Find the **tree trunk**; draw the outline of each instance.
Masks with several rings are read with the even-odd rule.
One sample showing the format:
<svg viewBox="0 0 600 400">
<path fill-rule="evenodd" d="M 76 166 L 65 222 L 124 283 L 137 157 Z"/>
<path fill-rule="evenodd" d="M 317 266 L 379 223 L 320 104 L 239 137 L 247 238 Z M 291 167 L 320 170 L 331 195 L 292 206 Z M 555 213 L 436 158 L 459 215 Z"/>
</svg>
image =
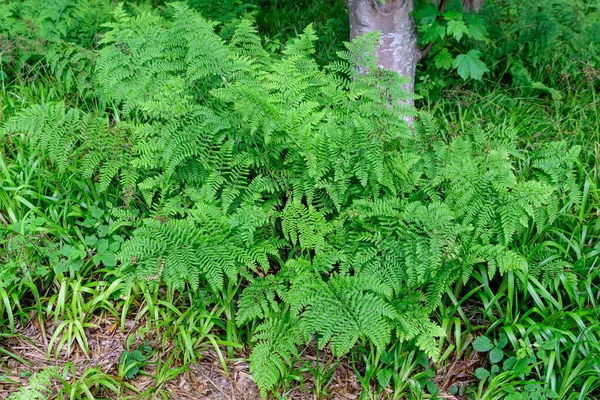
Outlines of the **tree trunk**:
<svg viewBox="0 0 600 400">
<path fill-rule="evenodd" d="M 416 66 L 420 58 L 420 52 L 417 46 L 417 30 L 411 13 L 413 9 L 413 0 L 361 0 L 347 0 L 349 16 L 351 41 L 354 37 L 368 32 L 381 31 L 380 42 L 377 52 L 378 62 L 381 67 L 398 73 L 409 78 L 411 82 L 404 85 L 405 89 L 413 94 Z M 413 105 L 413 99 L 408 102 Z"/>
</svg>

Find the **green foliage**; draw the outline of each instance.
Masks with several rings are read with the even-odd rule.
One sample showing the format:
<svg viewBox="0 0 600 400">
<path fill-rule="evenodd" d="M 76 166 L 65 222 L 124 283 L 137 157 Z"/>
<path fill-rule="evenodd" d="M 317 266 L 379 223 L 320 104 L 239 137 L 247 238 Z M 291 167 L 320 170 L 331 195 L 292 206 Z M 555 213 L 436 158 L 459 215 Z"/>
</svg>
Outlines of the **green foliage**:
<svg viewBox="0 0 600 400">
<path fill-rule="evenodd" d="M 400 77 L 379 69 L 372 54 L 378 36 L 368 34 L 340 53 L 341 60 L 321 69 L 310 57 L 316 37 L 310 25 L 278 58 L 264 51 L 253 25 L 241 21 L 227 42 L 212 32 L 215 26 L 181 4 L 174 4 L 166 21 L 149 13 L 132 16 L 118 8 L 103 40 L 95 76 L 100 104 L 118 115 L 115 125 L 102 112 L 85 112 L 54 102 L 26 110 L 5 125 L 3 134 L 24 133 L 63 171 L 78 154 L 86 154 L 76 167 L 84 177 L 98 176 L 100 191 L 117 182 L 130 197 L 139 194 L 151 212 L 122 246 L 118 256 L 123 270 L 145 280 L 162 280 L 176 289 L 207 287 L 221 299 L 229 283 L 247 279 L 248 286 L 240 295 L 237 322 L 242 325 L 257 319 L 251 369 L 264 396 L 298 356 L 298 346 L 316 334 L 320 349 L 329 344 L 335 356 L 347 353 L 360 339 L 382 353 L 393 339 L 412 340 L 433 359 L 439 355 L 433 338 L 443 333 L 428 317 L 452 281 L 467 281 L 474 266 L 485 265 L 490 273 L 529 269 L 525 256 L 519 253 L 519 235 L 529 228 L 541 232 L 556 219 L 561 197 L 580 198 L 572 170 L 578 152 L 543 148 L 529 169 L 520 168 L 516 161 L 534 156 L 517 147 L 514 133 L 491 126 L 474 128 L 451 140 L 443 138 L 432 117 L 424 112 L 412 131 L 401 117 L 412 114 L 400 101 Z M 111 267 L 110 242 L 91 238 L 86 243 L 97 247 L 97 257 Z M 461 28 L 453 24 L 452 33 L 457 39 Z"/>
<path fill-rule="evenodd" d="M 132 379 L 140 372 L 140 368 L 143 368 L 144 365 L 148 363 L 147 360 L 148 353 L 150 353 L 152 349 L 147 341 L 138 349 L 134 350 L 130 352 L 125 350 L 122 353 L 119 359 L 119 369 L 120 375 L 128 379 Z"/>
<path fill-rule="evenodd" d="M 589 78 L 590 69 L 598 68 L 600 61 L 600 50 L 596 39 L 600 33 L 600 9 L 596 2 L 577 0 L 545 0 L 537 2 L 534 7 L 519 1 L 506 0 L 490 2 L 484 11 L 493 45 L 488 54 L 499 61 L 494 67 L 496 73 L 501 74 L 508 70 L 514 86 L 529 86 L 534 82 L 542 82 L 554 88 L 571 75 L 578 80 Z"/>
<path fill-rule="evenodd" d="M 29 380 L 27 387 L 23 387 L 17 392 L 8 397 L 11 400 L 42 400 L 47 398 L 52 392 L 52 380 L 59 378 L 58 372 L 56 368 L 46 368 L 32 375 Z"/>
<path fill-rule="evenodd" d="M 471 343 L 460 334 L 478 335 L 472 347 L 487 361 L 477 372 L 479 397 L 539 398 L 568 395 L 578 388 L 588 395 L 597 389 L 597 236 L 597 177 L 588 176 L 582 192 L 582 158 L 593 160 L 593 139 L 578 141 L 563 133 L 583 130 L 564 115 L 587 115 L 586 130 L 595 127 L 592 106 L 560 103 L 570 99 L 539 71 L 530 89 L 550 95 L 554 109 L 497 92 L 479 98 L 451 93 L 430 113 L 406 108 L 399 77 L 378 68 L 373 52 L 378 36 L 368 35 L 343 48 L 338 38 L 347 36 L 344 11 L 328 19 L 341 4 L 282 2 L 267 10 L 262 2 L 187 2 L 223 23 L 211 23 L 181 3 L 158 10 L 146 5 L 67 1 L 59 4 L 65 18 L 56 18 L 51 4 L 13 3 L 1 11 L 3 39 L 11 43 L 0 70 L 3 90 L 0 166 L 0 215 L 7 228 L 0 233 L 0 263 L 0 317 L 14 330 L 17 320 L 27 321 L 29 297 L 33 295 L 39 318 L 46 314 L 56 323 L 48 353 L 69 354 L 76 343 L 86 351 L 86 332 L 98 307 L 123 321 L 130 305 L 143 298 L 147 329 L 165 330 L 176 346 L 155 379 L 169 379 L 180 370 L 168 367 L 175 357 L 191 363 L 207 346 L 215 350 L 226 370 L 225 351 L 251 344 L 250 370 L 263 396 L 293 376 L 306 346 L 341 357 L 348 353 L 365 392 L 376 378 L 381 392 L 392 389 L 395 397 L 440 393 L 444 386 L 432 377 L 449 356 L 461 358 Z M 416 13 L 423 46 L 432 41 L 432 60 L 438 70 L 455 70 L 463 79 L 495 77 L 503 64 L 495 58 L 518 50 L 499 41 L 497 57 L 479 45 L 490 42 L 483 20 L 450 7 L 444 14 L 426 6 Z M 119 393 L 117 382 L 93 369 L 76 380 L 64 381 L 65 390 L 78 393 L 100 388 Z M 149 359 L 148 349 L 122 353 L 119 372 L 130 380 Z M 523 46 L 532 59 L 511 61 L 513 77 L 549 59 Z M 284 20 L 307 9 L 316 22 L 295 39 L 297 31 Z M 316 393 L 334 375 L 314 366 Z M 513 14 L 512 2 L 492 2 L 520 24 L 527 16 Z M 593 17 L 568 41 L 578 43 L 594 23 Z M 568 40 L 564 29 L 544 46 Z M 482 337 L 473 319 L 492 326 Z M 39 92 L 26 80 L 38 74 Z M 547 132 L 562 137 L 565 141 L 549 142 Z M 97 18 L 79 20 L 96 7 Z M 572 12 L 593 15 L 592 6 Z M 26 18 L 35 22 L 32 31 L 25 31 Z M 503 36 L 493 25 L 489 38 Z M 444 314 L 456 295 L 458 306 Z M 545 1 L 534 13 L 549 12 Z M 131 279 L 126 288 L 117 273 Z M 459 387 L 444 388 L 456 395 Z"/>
<path fill-rule="evenodd" d="M 464 79 L 471 77 L 474 79 L 481 80 L 484 72 L 488 72 L 488 69 L 483 62 L 479 59 L 481 52 L 473 49 L 466 54 L 462 54 L 457 56 L 455 60 L 453 61 L 452 66 L 457 69 L 458 74 Z"/>
<path fill-rule="evenodd" d="M 474 80 L 481 81 L 484 73 L 489 73 L 488 65 L 482 59 L 483 54 L 476 48 L 489 41 L 488 33 L 483 18 L 475 13 L 465 13 L 460 2 L 441 2 L 444 6 L 439 9 L 435 2 L 425 1 L 418 1 L 413 15 L 417 26 L 419 47 L 425 51 L 426 58 L 423 59 L 419 68 L 424 71 L 419 75 L 416 87 L 416 92 L 426 97 L 439 98 L 441 89 L 447 87 L 454 78 L 442 75 L 455 70 L 463 81 Z"/>
</svg>

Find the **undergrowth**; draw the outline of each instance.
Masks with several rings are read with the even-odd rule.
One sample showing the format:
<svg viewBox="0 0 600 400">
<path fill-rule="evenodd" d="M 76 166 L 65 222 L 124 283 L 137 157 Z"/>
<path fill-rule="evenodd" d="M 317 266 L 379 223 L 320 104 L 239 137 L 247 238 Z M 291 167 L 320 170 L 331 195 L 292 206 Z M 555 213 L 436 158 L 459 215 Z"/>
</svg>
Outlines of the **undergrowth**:
<svg viewBox="0 0 600 400">
<path fill-rule="evenodd" d="M 492 1 L 484 13 L 492 41 L 479 44 L 491 71 L 484 82 L 458 82 L 450 71 L 443 86 L 422 93 L 419 112 L 405 107 L 400 77 L 378 68 L 373 56 L 376 34 L 342 46 L 348 28 L 332 12 L 344 7 L 274 3 L 267 13 L 262 2 L 150 4 L 64 1 L 56 18 L 57 5 L 11 2 L 2 11 L 2 95 L 0 169 L 0 301 L 1 337 L 8 340 L 33 319 L 40 328 L 52 324 L 45 349 L 48 359 L 68 357 L 76 351 L 90 352 L 87 334 L 101 317 L 117 321 L 122 331 L 130 319 L 141 325 L 139 339 L 158 334 L 157 349 L 128 347 L 116 372 L 92 368 L 82 374 L 72 367 L 37 372 L 15 398 L 43 397 L 51 379 L 61 384 L 60 396 L 121 397 L 137 389 L 129 383 L 153 358 L 156 385 L 139 395 L 157 395 L 163 384 L 212 351 L 225 371 L 236 358 L 249 358 L 250 371 L 263 397 L 285 398 L 297 381 L 320 398 L 331 398 L 335 362 L 352 368 L 364 398 L 417 398 L 453 395 L 479 399 L 591 398 L 599 394 L 600 372 L 598 177 L 597 51 L 591 39 L 598 25 L 597 6 L 551 0 L 525 14 L 514 1 Z M 531 37 L 531 21 L 550 28 L 536 43 Z M 5 357 L 33 367 L 15 351 L 0 347 Z M 565 13 L 581 27 L 568 36 L 565 29 Z M 295 18 L 309 6 L 315 27 Z M 563 59 L 552 49 L 555 45 L 573 52 Z M 205 19 L 195 9 L 220 20 L 220 25 Z M 434 74 L 435 66 L 425 64 L 423 74 Z M 412 128 L 405 121 L 406 115 L 416 117 Z M 575 57 L 576 69 L 565 69 Z"/>
</svg>

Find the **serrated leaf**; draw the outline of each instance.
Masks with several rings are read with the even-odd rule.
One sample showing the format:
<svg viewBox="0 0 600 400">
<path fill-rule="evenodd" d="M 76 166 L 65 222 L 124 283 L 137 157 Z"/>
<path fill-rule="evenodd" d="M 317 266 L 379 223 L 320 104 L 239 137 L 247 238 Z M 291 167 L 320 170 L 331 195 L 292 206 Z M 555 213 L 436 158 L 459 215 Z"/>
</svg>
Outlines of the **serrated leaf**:
<svg viewBox="0 0 600 400">
<path fill-rule="evenodd" d="M 446 28 L 439 24 L 438 20 L 434 20 L 434 21 L 428 24 L 420 25 L 419 34 L 420 32 L 420 41 L 423 43 L 427 43 L 434 42 L 439 39 L 443 39 L 446 34 Z"/>
<path fill-rule="evenodd" d="M 108 267 L 112 267 L 116 266 L 116 259 L 114 253 L 108 252 L 107 252 L 103 254 L 101 259 L 103 264 Z"/>
<path fill-rule="evenodd" d="M 459 20 L 451 20 L 448 22 L 447 31 L 448 35 L 452 35 L 457 41 L 460 41 L 463 36 L 468 33 L 468 31 L 467 27 L 463 21 Z"/>
<path fill-rule="evenodd" d="M 131 379 L 135 377 L 138 373 L 139 371 L 139 367 L 136 365 L 131 365 L 127 370 L 126 374 L 126 378 Z"/>
<path fill-rule="evenodd" d="M 66 257 L 71 258 L 74 254 L 78 254 L 78 250 L 73 247 L 74 246 L 68 245 L 63 245 L 60 250 L 61 254 L 65 256 Z"/>
<path fill-rule="evenodd" d="M 98 235 L 101 239 L 102 238 L 108 235 L 109 229 L 110 228 L 106 225 L 102 225 L 97 228 Z"/>
<path fill-rule="evenodd" d="M 447 21 L 456 20 L 462 20 L 463 16 L 463 14 L 457 11 L 453 10 L 447 10 L 449 11 L 445 11 L 443 15 L 444 19 L 449 20 Z"/>
<path fill-rule="evenodd" d="M 466 54 L 462 54 L 457 56 L 453 63 L 453 67 L 457 69 L 458 74 L 464 79 L 472 78 L 477 80 L 481 80 L 484 73 L 489 71 L 487 67 L 479 58 L 482 54 L 478 50 L 472 49 Z"/>
<path fill-rule="evenodd" d="M 443 48 L 434 58 L 434 62 L 437 68 L 445 69 L 447 70 L 452 67 L 453 60 L 454 60 L 447 48 Z"/>
<path fill-rule="evenodd" d="M 98 239 L 94 236 L 86 236 L 84 242 L 86 245 L 91 246 L 95 246 L 98 241 Z"/>
<path fill-rule="evenodd" d="M 437 7 L 432 4 L 433 3 L 427 2 L 418 2 L 417 9 L 413 12 L 413 16 L 415 20 L 420 24 L 428 24 L 435 20 L 440 13 Z"/>
<path fill-rule="evenodd" d="M 484 379 L 490 376 L 490 372 L 483 368 L 479 368 L 475 371 L 475 375 L 479 380 Z"/>
<path fill-rule="evenodd" d="M 113 242 L 109 245 L 108 250 L 111 252 L 116 253 L 119 249 L 121 245 L 121 243 L 119 242 Z"/>
<path fill-rule="evenodd" d="M 490 339 L 484 336 L 479 336 L 473 343 L 473 347 L 476 351 L 481 352 L 486 352 L 492 350 L 494 347 L 494 345 Z"/>
<path fill-rule="evenodd" d="M 92 258 L 94 265 L 97 266 L 99 265 L 102 259 L 102 254 L 96 253 Z"/>
<path fill-rule="evenodd" d="M 98 243 L 98 253 L 105 253 L 109 246 L 109 243 L 107 239 L 100 239 Z"/>
<path fill-rule="evenodd" d="M 489 354 L 490 358 L 490 361 L 495 364 L 499 362 L 503 359 L 504 355 L 503 351 L 499 348 L 498 347 L 494 347 L 490 352 Z"/>
<path fill-rule="evenodd" d="M 130 354 L 132 359 L 139 362 L 142 362 L 146 360 L 145 356 L 138 350 L 135 350 Z"/>
<path fill-rule="evenodd" d="M 486 40 L 488 36 L 488 33 L 484 24 L 483 19 L 474 15 L 470 14 L 466 16 L 468 32 L 468 36 L 476 40 Z"/>
</svg>

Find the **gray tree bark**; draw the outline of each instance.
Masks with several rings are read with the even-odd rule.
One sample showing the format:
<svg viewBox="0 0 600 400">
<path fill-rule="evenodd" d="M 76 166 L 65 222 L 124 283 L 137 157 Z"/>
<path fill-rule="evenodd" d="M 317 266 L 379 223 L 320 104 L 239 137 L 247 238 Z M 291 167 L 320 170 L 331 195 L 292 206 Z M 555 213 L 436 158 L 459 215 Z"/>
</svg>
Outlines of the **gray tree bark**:
<svg viewBox="0 0 600 400">
<path fill-rule="evenodd" d="M 420 52 L 417 46 L 417 34 L 415 22 L 411 14 L 413 10 L 413 0 L 372 0 L 347 0 L 347 5 L 349 16 L 351 40 L 360 35 L 374 31 L 381 31 L 380 41 L 377 51 L 378 64 L 383 68 L 394 71 L 410 79 L 410 82 L 404 85 L 404 89 L 410 92 L 414 92 L 414 85 L 416 65 L 420 59 Z M 408 102 L 413 105 L 413 99 Z"/>
</svg>

